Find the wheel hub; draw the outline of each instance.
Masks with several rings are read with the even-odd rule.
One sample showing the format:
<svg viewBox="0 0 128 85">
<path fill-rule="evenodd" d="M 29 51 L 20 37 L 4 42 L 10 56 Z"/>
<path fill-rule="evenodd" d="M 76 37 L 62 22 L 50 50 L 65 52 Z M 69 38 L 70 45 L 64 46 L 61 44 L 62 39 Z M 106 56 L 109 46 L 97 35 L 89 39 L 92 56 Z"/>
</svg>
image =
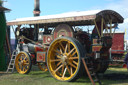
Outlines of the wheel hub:
<svg viewBox="0 0 128 85">
<path fill-rule="evenodd" d="M 21 61 L 21 65 L 24 65 L 24 61 Z"/>
<path fill-rule="evenodd" d="M 66 55 L 62 55 L 61 59 L 63 64 L 66 65 L 67 63 L 67 56 Z"/>
</svg>

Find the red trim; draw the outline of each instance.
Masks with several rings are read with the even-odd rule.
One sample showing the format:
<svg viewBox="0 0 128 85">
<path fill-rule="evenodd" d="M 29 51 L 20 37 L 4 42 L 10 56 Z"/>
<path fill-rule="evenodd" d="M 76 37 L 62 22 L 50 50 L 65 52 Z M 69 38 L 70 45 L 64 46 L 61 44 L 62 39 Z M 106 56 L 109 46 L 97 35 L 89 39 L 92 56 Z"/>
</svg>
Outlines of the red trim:
<svg viewBox="0 0 128 85">
<path fill-rule="evenodd" d="M 23 44 L 25 42 L 21 41 L 23 42 L 19 42 L 19 44 Z"/>
<path fill-rule="evenodd" d="M 33 11 L 34 14 L 40 14 L 40 11 Z"/>
<path fill-rule="evenodd" d="M 93 46 L 92 49 L 92 51 L 100 51 L 102 47 L 103 46 Z"/>
<path fill-rule="evenodd" d="M 45 52 L 37 52 L 37 57 L 36 61 L 40 62 L 43 61 L 41 62 L 46 62 L 45 58 L 46 54 Z"/>
</svg>

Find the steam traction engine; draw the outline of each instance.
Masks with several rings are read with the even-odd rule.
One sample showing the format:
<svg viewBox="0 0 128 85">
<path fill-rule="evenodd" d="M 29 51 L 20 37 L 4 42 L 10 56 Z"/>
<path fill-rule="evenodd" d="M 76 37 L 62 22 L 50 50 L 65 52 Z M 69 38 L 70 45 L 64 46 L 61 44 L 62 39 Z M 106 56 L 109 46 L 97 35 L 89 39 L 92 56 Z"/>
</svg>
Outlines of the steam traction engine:
<svg viewBox="0 0 128 85">
<path fill-rule="evenodd" d="M 17 55 L 15 62 L 16 68 L 18 72 L 22 74 L 26 74 L 30 71 L 32 64 L 36 64 L 38 63 L 42 70 L 45 71 L 48 69 L 52 76 L 56 79 L 62 81 L 73 81 L 80 77 L 85 71 L 81 60 L 84 56 L 88 68 L 93 68 L 92 72 L 100 73 L 104 73 L 108 67 L 109 61 L 109 56 L 108 51 L 112 44 L 112 38 L 115 31 L 114 27 L 118 26 L 116 25 L 123 22 L 123 17 L 116 12 L 111 10 L 104 10 L 102 11 L 95 11 L 75 12 L 67 14 L 54 15 L 54 17 L 50 15 L 51 16 L 46 16 L 36 17 L 30 18 L 18 19 L 8 22 L 9 27 L 10 26 L 27 24 L 25 26 L 27 25 L 26 29 L 27 33 L 25 33 L 25 28 L 23 31 L 19 26 L 20 30 L 17 34 L 19 41 L 18 46 L 19 52 Z M 83 31 L 82 29 L 78 29 L 82 27 L 84 29 L 91 27 L 92 31 L 91 33 L 87 31 Z M 27 27 L 29 26 L 30 28 Z"/>
</svg>

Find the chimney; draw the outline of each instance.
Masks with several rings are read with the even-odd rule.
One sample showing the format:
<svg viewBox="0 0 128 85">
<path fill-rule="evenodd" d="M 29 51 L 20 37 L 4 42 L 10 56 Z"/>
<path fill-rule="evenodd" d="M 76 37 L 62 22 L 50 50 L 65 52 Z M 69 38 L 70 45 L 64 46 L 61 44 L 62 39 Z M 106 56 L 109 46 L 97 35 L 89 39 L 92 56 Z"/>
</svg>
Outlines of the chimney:
<svg viewBox="0 0 128 85">
<path fill-rule="evenodd" d="M 34 16 L 40 16 L 40 0 L 34 0 L 34 11 L 33 12 Z"/>
</svg>

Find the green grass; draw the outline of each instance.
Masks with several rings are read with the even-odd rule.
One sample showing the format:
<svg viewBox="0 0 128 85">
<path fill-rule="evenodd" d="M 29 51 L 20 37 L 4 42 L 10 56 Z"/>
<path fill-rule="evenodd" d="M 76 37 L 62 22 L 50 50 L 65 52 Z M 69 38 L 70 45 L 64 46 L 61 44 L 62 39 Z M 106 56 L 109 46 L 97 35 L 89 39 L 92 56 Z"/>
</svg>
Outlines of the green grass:
<svg viewBox="0 0 128 85">
<path fill-rule="evenodd" d="M 38 70 L 36 66 L 35 65 L 32 69 L 32 70 L 29 74 L 25 75 L 19 74 L 16 72 L 13 74 L 0 74 L 0 85 L 91 85 L 91 83 L 89 79 L 87 78 L 89 77 L 83 77 L 78 79 L 77 81 L 73 82 L 61 82 L 57 80 L 56 80 L 52 77 L 51 76 L 49 72 L 43 72 L 39 70 Z M 101 81 L 103 85 L 128 85 L 128 77 L 127 79 L 123 79 L 115 81 L 115 80 L 111 78 L 111 80 L 109 79 L 103 78 L 105 77 L 99 76 L 101 77 Z M 105 75 L 108 74 L 116 73 L 117 74 L 124 74 L 128 75 L 128 73 L 126 69 L 120 68 L 112 67 L 108 69 L 105 73 Z M 95 84 L 98 85 L 98 83 Z"/>
</svg>

